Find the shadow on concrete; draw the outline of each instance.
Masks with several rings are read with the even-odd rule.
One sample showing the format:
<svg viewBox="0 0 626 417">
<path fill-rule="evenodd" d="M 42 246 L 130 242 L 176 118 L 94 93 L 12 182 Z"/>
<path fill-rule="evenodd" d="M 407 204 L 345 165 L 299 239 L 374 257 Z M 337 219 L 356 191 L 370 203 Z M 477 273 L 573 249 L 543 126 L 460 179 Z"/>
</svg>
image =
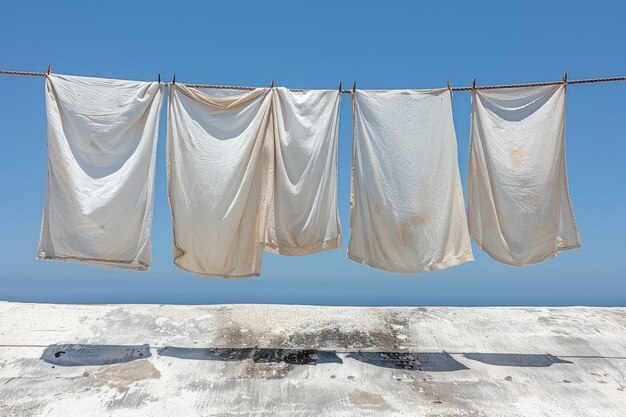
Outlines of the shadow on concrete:
<svg viewBox="0 0 626 417">
<path fill-rule="evenodd" d="M 316 365 L 334 363 L 343 365 L 343 360 L 335 350 L 272 348 L 194 348 L 167 346 L 156 350 L 158 355 L 188 360 L 201 360 L 233 362 L 250 360 L 255 363 L 305 365 Z M 151 349 L 148 344 L 138 345 L 100 345 L 78 344 L 59 344 L 46 347 L 42 354 L 41 359 L 50 364 L 62 366 L 93 366 L 123 363 L 151 357 Z M 342 357 L 353 359 L 374 366 L 386 368 L 432 372 L 450 372 L 471 369 L 454 359 L 448 352 L 372 352 L 355 351 L 351 352 L 341 352 Z M 571 362 L 549 354 L 472 353 L 461 353 L 464 358 L 496 366 L 527 367 L 548 367 L 554 364 L 571 364 Z"/>
<path fill-rule="evenodd" d="M 301 365 L 311 365 L 327 363 L 335 363 L 342 364 L 343 362 L 337 355 L 335 351 L 324 351 L 308 349 L 278 349 L 256 348 L 195 348 L 173 347 L 168 346 L 157 350 L 158 355 L 191 360 L 234 361 L 241 361 L 250 359 L 256 363 L 283 363 Z"/>
<path fill-rule="evenodd" d="M 558 358 L 558 357 L 548 354 L 514 354 L 492 353 L 464 353 L 463 357 L 490 365 L 501 366 L 524 367 L 548 367 L 553 364 L 560 363 L 571 364 L 572 362 Z"/>
<path fill-rule="evenodd" d="M 380 367 L 409 370 L 416 370 L 430 372 L 450 372 L 470 369 L 456 360 L 446 352 L 355 352 L 349 353 L 347 357 L 353 358 L 362 362 Z"/>
<path fill-rule="evenodd" d="M 168 346 L 157 350 L 159 355 L 173 357 L 181 359 L 202 360 L 236 361 L 251 360 L 256 363 L 282 363 L 302 365 L 315 365 L 329 363 L 343 364 L 343 360 L 338 356 L 336 351 L 330 350 L 298 349 L 237 348 L 196 348 L 172 347 Z M 356 352 L 344 352 L 347 358 L 355 359 L 361 362 L 380 367 L 407 370 L 418 370 L 430 372 L 448 372 L 469 369 L 445 352 L 364 352 L 358 351 Z"/>
<path fill-rule="evenodd" d="M 63 344 L 59 345 L 52 345 L 45 348 L 42 354 L 41 359 L 50 364 L 62 366 L 85 366 L 106 365 L 130 362 L 139 359 L 143 359 L 151 356 L 150 348 L 148 344 L 140 345 L 101 345 L 79 344 Z"/>
</svg>

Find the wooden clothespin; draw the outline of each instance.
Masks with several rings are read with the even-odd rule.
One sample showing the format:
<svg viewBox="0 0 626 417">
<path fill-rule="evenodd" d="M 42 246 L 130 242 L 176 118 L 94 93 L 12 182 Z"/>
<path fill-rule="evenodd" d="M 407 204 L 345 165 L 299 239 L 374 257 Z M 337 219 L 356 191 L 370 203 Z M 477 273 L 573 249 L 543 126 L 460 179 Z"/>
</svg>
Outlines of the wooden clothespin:
<svg viewBox="0 0 626 417">
<path fill-rule="evenodd" d="M 475 90 L 476 88 L 476 79 L 474 78 L 472 82 L 472 90 Z"/>
<path fill-rule="evenodd" d="M 48 76 L 51 72 L 51 65 L 48 65 L 47 72 Z"/>
<path fill-rule="evenodd" d="M 567 84 L 567 72 L 564 72 L 563 75 L 563 83 L 566 84 Z"/>
<path fill-rule="evenodd" d="M 356 81 L 354 81 L 353 86 L 352 93 L 354 94 L 356 90 Z"/>
<path fill-rule="evenodd" d="M 451 91 L 452 91 L 451 88 L 450 82 L 448 79 L 447 84 L 447 88 Z"/>
<path fill-rule="evenodd" d="M 343 92 L 342 91 L 342 84 L 340 81 L 339 86 L 339 93 Z"/>
<path fill-rule="evenodd" d="M 274 78 L 272 78 L 270 88 L 273 88 L 274 86 Z"/>
<path fill-rule="evenodd" d="M 176 75 L 174 74 L 173 76 L 172 85 L 175 85 L 176 79 Z"/>
</svg>

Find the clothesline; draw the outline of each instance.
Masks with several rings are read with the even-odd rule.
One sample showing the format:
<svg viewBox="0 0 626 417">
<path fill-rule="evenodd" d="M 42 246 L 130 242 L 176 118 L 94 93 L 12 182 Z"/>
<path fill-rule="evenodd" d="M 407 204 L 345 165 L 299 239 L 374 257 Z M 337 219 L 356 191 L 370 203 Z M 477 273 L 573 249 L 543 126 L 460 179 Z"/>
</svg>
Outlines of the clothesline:
<svg viewBox="0 0 626 417">
<path fill-rule="evenodd" d="M 472 103 L 470 141 L 467 181 L 467 207 L 460 178 L 451 92 L 446 88 L 423 90 L 352 90 L 352 163 L 350 189 L 350 236 L 346 256 L 356 263 L 396 273 L 419 273 L 451 267 L 474 260 L 470 236 L 492 258 L 511 265 L 527 265 L 542 262 L 562 251 L 580 248 L 580 239 L 569 193 L 565 160 L 566 77 L 548 86 L 483 91 Z M 171 210 L 173 263 L 182 270 L 201 275 L 235 278 L 259 276 L 264 252 L 293 256 L 307 255 L 343 247 L 338 205 L 338 147 L 341 95 L 339 90 L 310 90 L 304 95 L 270 85 L 247 94 L 218 95 L 202 89 L 192 90 L 172 79 L 167 98 L 166 170 L 168 198 Z M 164 83 L 47 75 L 46 99 L 48 167 L 47 188 L 36 258 L 146 271 L 151 265 L 151 232 L 160 116 L 164 101 Z"/>
<path fill-rule="evenodd" d="M 567 80 L 567 74 L 565 73 L 562 80 L 558 81 L 513 84 L 497 85 L 487 85 L 477 86 L 474 79 L 472 86 L 453 87 L 448 83 L 448 87 L 453 91 L 465 91 L 504 88 L 517 88 L 537 86 L 543 86 L 563 84 L 585 84 L 605 82 L 609 82 L 626 81 L 626 76 L 607 77 L 586 79 L 571 80 Z M 206 84 L 183 84 L 188 87 L 195 88 L 210 88 L 219 89 L 240 90 L 249 91 L 258 88 L 250 86 L 230 86 Z M 0 70 L 0 75 L 31 76 L 45 76 L 50 72 L 34 72 L 7 70 Z M 356 88 L 356 81 L 351 89 L 341 89 L 341 83 L 339 87 L 342 93 L 351 94 Z M 289 89 L 293 92 L 302 92 L 307 91 L 306 89 Z M 165 82 L 164 85 L 171 85 L 173 82 Z"/>
</svg>

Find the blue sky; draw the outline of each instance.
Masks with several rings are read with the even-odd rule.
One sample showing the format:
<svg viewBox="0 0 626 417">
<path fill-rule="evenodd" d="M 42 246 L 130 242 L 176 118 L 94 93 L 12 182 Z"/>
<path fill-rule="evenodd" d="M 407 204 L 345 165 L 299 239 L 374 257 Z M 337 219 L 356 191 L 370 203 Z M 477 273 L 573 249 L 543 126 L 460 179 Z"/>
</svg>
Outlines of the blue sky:
<svg viewBox="0 0 626 417">
<path fill-rule="evenodd" d="M 0 68 L 44 72 L 49 63 L 55 73 L 154 81 L 160 71 L 163 80 L 170 80 L 175 72 L 178 82 L 268 86 L 273 77 L 278 85 L 299 88 L 336 88 L 339 82 L 365 89 L 424 88 L 470 84 L 474 76 L 478 85 L 558 80 L 566 70 L 570 79 L 619 75 L 626 75 L 626 56 L 622 43 L 626 37 L 626 3 L 601 1 L 590 3 L 530 1 L 520 2 L 358 2 L 354 1 L 268 2 L 107 2 L 40 2 L 11 2 L 3 6 L 0 23 Z M 625 246 L 626 175 L 624 121 L 626 114 L 626 82 L 570 86 L 567 101 L 567 153 L 571 196 L 583 246 L 538 265 L 520 268 L 497 263 L 474 246 L 475 262 L 436 272 L 417 275 L 394 274 L 351 263 L 344 254 L 349 237 L 349 192 L 351 149 L 351 113 L 348 95 L 343 95 L 339 137 L 339 206 L 344 235 L 343 249 L 305 257 L 282 257 L 265 254 L 261 278 L 234 281 L 190 275 L 172 266 L 171 225 L 165 185 L 165 114 L 163 110 L 158 148 L 152 270 L 143 273 L 105 269 L 85 265 L 35 260 L 45 186 L 46 163 L 46 128 L 43 78 L 0 76 L 0 187 L 3 197 L 0 206 L 0 300 L 102 303 L 278 303 L 374 305 L 626 305 Z M 465 186 L 469 137 L 470 94 L 457 91 L 453 103 L 462 178 Z"/>
</svg>

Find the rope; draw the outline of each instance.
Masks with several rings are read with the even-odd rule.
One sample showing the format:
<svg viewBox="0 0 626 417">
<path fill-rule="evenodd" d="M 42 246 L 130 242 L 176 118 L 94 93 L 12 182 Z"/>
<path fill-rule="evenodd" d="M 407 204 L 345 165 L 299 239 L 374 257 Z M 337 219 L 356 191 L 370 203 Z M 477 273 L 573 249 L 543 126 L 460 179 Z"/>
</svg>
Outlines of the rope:
<svg viewBox="0 0 626 417">
<path fill-rule="evenodd" d="M 195 88 L 221 89 L 250 91 L 262 87 L 240 86 L 226 86 L 222 85 L 202 84 L 184 84 L 186 87 Z M 289 89 L 289 91 L 294 92 L 306 92 L 311 90 L 303 89 Z M 350 93 L 352 90 L 341 90 L 342 93 Z M 169 87 L 172 83 L 166 83 Z"/>
<path fill-rule="evenodd" d="M 616 77 L 608 77 L 588 79 L 555 81 L 517 84 L 481 86 L 477 86 L 449 87 L 453 91 L 459 91 L 482 90 L 508 88 L 518 88 L 538 86 L 544 86 L 564 84 L 585 84 L 605 82 L 609 82 L 626 81 L 626 76 L 618 76 Z M 259 87 L 243 86 L 230 86 L 206 84 L 185 84 L 187 87 L 234 90 L 250 91 Z M 0 75 L 33 76 L 46 76 L 47 74 L 43 72 L 32 72 L 5 70 L 0 70 Z M 289 89 L 293 92 L 305 92 L 310 90 L 302 89 Z M 350 94 L 354 91 L 347 89 L 342 89 L 340 93 Z M 162 83 L 169 86 L 173 83 Z"/>
<path fill-rule="evenodd" d="M 460 87 L 452 87 L 451 89 L 454 91 L 461 91 L 478 90 L 489 89 L 512 88 L 518 88 L 538 86 L 545 86 L 563 84 L 563 81 L 555 81 L 553 82 L 546 82 L 528 83 L 518 84 L 500 85 L 482 86 L 470 87 L 472 86 Z M 567 83 L 573 83 L 568 81 Z"/>
<path fill-rule="evenodd" d="M 575 80 L 567 81 L 568 84 L 584 84 L 602 82 L 603 82 L 626 81 L 626 76 L 621 76 L 623 77 L 610 77 L 591 79 L 587 79 Z"/>
<path fill-rule="evenodd" d="M 16 71 L 4 70 L 0 70 L 0 74 L 7 75 L 28 76 L 45 76 L 46 74 L 47 73 L 32 72 Z"/>
<path fill-rule="evenodd" d="M 216 89 L 239 90 L 249 91 L 257 89 L 255 88 L 257 87 L 243 86 L 223 86 L 219 85 L 201 84 L 183 84 L 187 87 L 194 88 L 203 88 Z M 171 85 L 173 83 L 167 83 L 167 85 Z"/>
<path fill-rule="evenodd" d="M 533 86 L 543 86 L 563 84 L 586 84 L 603 82 L 607 82 L 626 81 L 626 76 L 621 76 L 619 77 L 609 77 L 589 79 L 572 80 L 562 81 L 545 82 L 531 83 L 517 84 L 503 85 L 481 86 L 471 87 L 452 87 L 452 91 L 466 91 L 474 89 L 478 90 L 481 89 L 514 88 L 530 87 Z"/>
</svg>

